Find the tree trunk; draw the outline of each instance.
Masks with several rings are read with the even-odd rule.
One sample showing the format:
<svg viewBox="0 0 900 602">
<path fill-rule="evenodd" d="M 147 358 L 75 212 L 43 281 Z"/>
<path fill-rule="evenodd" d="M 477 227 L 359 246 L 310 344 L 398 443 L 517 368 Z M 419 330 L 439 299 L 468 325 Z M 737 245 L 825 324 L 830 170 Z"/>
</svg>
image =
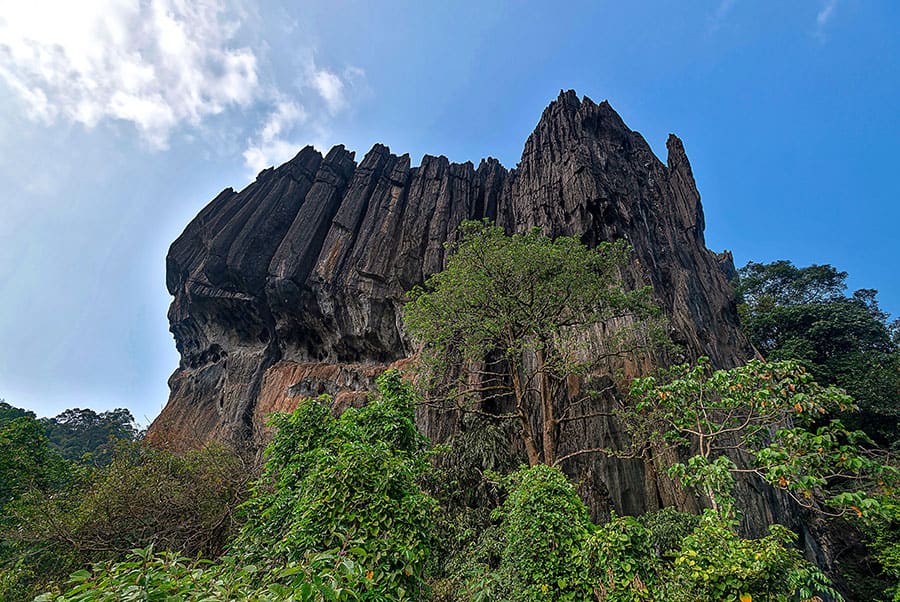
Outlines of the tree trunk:
<svg viewBox="0 0 900 602">
<path fill-rule="evenodd" d="M 513 386 L 516 403 L 516 409 L 520 422 L 522 431 L 521 435 L 530 466 L 535 466 L 541 462 L 540 454 L 536 446 L 534 437 L 532 431 L 531 420 L 526 405 L 518 368 L 514 362 L 509 362 L 509 371 Z"/>
<path fill-rule="evenodd" d="M 543 350 L 538 350 L 536 354 L 539 377 L 539 387 L 542 410 L 542 439 L 544 463 L 550 466 L 554 465 L 556 457 L 556 429 L 557 423 L 555 415 L 554 402 L 549 383 L 549 376 L 546 371 L 546 358 Z"/>
</svg>

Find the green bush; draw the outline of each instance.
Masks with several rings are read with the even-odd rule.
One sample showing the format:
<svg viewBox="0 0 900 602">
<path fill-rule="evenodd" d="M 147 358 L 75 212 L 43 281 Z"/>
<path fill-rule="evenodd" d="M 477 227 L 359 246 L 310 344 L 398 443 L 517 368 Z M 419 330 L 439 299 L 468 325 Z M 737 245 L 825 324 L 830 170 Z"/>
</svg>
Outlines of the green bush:
<svg viewBox="0 0 900 602">
<path fill-rule="evenodd" d="M 696 528 L 699 524 L 700 517 L 694 514 L 679 512 L 674 507 L 667 507 L 657 511 L 649 512 L 639 517 L 639 522 L 650 532 L 650 541 L 657 556 L 665 558 L 675 556 L 680 550 L 683 542 Z"/>
<path fill-rule="evenodd" d="M 900 602 L 900 497 L 894 492 L 894 502 L 887 510 L 886 515 L 875 520 L 865 521 L 862 526 L 862 532 L 866 539 L 867 552 L 856 563 L 848 562 L 842 563 L 843 574 L 850 584 L 854 593 L 861 598 L 865 595 L 868 599 Z"/>
<path fill-rule="evenodd" d="M 538 465 L 530 468 L 523 468 L 506 478 L 505 483 L 510 490 L 509 496 L 497 513 L 501 518 L 506 543 L 501 558 L 500 571 L 509 581 L 509 595 L 512 600 L 582 600 L 588 593 L 582 551 L 590 535 L 592 526 L 586 508 L 571 483 L 560 470 L 543 465 Z"/>
<path fill-rule="evenodd" d="M 48 593 L 36 598 L 36 602 L 119 602 L 125 600 L 151 600 L 189 602 L 220 602 L 243 600 L 252 600 L 262 602 L 311 602 L 319 600 L 359 600 L 353 591 L 332 588 L 323 578 L 308 573 L 295 565 L 290 565 L 268 574 L 263 573 L 255 566 L 242 564 L 233 557 L 223 557 L 217 562 L 206 560 L 191 560 L 172 552 L 154 554 L 152 548 L 134 550 L 127 561 L 95 565 L 93 571 L 81 570 L 72 575 L 69 582 L 70 588 L 65 594 Z"/>
<path fill-rule="evenodd" d="M 249 471 L 237 455 L 219 446 L 214 446 L 180 456 L 136 444 L 122 444 L 109 465 L 98 469 L 81 468 L 77 470 L 78 480 L 68 488 L 49 492 L 33 488 L 10 505 L 0 535 L 0 600 L 28 600 L 41 591 L 54 588 L 73 571 L 100 561 L 123 559 L 132 549 L 150 546 L 191 556 L 216 557 L 236 528 L 235 509 L 246 497 Z"/>
<path fill-rule="evenodd" d="M 457 430 L 447 442 L 448 451 L 438 457 L 438 472 L 434 488 L 437 496 L 442 504 L 452 511 L 463 510 L 467 508 L 492 509 L 499 505 L 499 489 L 496 483 L 484 477 L 485 473 L 508 474 L 525 462 L 525 456 L 510 444 L 515 438 L 515 427 L 505 421 L 478 414 L 462 413 Z"/>
<path fill-rule="evenodd" d="M 612 602 L 643 602 L 661 599 L 659 572 L 661 562 L 654 550 L 653 533 L 633 517 L 613 517 L 609 522 L 599 527 L 586 542 L 585 553 L 588 566 L 589 582 L 597 599 Z"/>
<path fill-rule="evenodd" d="M 362 409 L 349 409 L 334 419 L 325 399 L 304 401 L 293 414 L 275 416 L 272 423 L 279 429 L 269 449 L 264 473 L 244 508 L 247 520 L 231 551 L 243 561 L 271 569 L 297 562 L 313 574 L 334 577 L 337 588 L 355 591 L 364 599 L 411 599 L 420 598 L 435 539 L 436 501 L 422 490 L 419 482 L 430 469 L 427 440 L 417 432 L 414 421 L 414 395 L 395 370 L 378 378 L 379 395 Z"/>
<path fill-rule="evenodd" d="M 758 539 L 742 539 L 735 532 L 735 523 L 712 511 L 706 511 L 693 533 L 684 540 L 681 551 L 675 559 L 666 580 L 669 588 L 667 599 L 674 601 L 695 602 L 717 602 L 723 600 L 765 600 L 770 601 L 809 600 L 826 593 L 834 600 L 843 600 L 816 567 L 804 559 L 794 545 L 795 535 L 782 525 L 772 525 L 768 536 Z"/>
<path fill-rule="evenodd" d="M 119 448 L 113 460 L 108 466 L 86 473 L 82 483 L 66 491 L 50 497 L 34 495 L 16 510 L 22 538 L 64 544 L 89 558 L 122 556 L 133 549 L 150 545 L 190 556 L 203 555 L 211 557 L 221 553 L 225 542 L 235 526 L 235 509 L 246 498 L 248 469 L 236 454 L 220 446 L 212 446 L 179 456 L 137 444 L 126 444 Z"/>
<path fill-rule="evenodd" d="M 495 525 L 459 549 L 447 566 L 448 577 L 442 581 L 441 599 L 515 601 L 597 600 L 607 602 L 649 602 L 654 600 L 704 602 L 751 600 L 762 601 L 813 600 L 816 595 L 828 595 L 834 600 L 842 599 L 819 570 L 801 556 L 794 544 L 795 535 L 783 526 L 773 525 L 768 536 L 758 539 L 743 539 L 736 534 L 737 521 L 710 510 L 700 518 L 667 509 L 639 518 L 613 516 L 603 525 L 593 525 L 571 482 L 559 470 L 540 465 L 521 469 L 502 480 L 509 493 L 503 505 L 494 512 Z M 456 584 L 455 597 L 449 595 L 448 583 Z"/>
<path fill-rule="evenodd" d="M 436 502 L 421 489 L 418 481 L 430 470 L 428 443 L 417 431 L 413 420 L 414 396 L 395 370 L 378 378 L 379 394 L 365 408 L 348 410 L 335 419 L 324 400 L 307 400 L 291 415 L 276 415 L 272 422 L 279 428 L 268 450 L 265 470 L 242 509 L 247 521 L 231 543 L 228 554 L 217 561 L 193 560 L 172 552 L 154 554 L 151 547 L 135 550 L 126 561 L 95 564 L 93 570 L 73 573 L 70 590 L 63 594 L 46 594 L 42 599 L 62 602 L 139 599 L 144 600 L 420 600 L 425 594 L 424 580 L 435 538 Z M 103 480 L 100 490 L 112 482 Z"/>
</svg>

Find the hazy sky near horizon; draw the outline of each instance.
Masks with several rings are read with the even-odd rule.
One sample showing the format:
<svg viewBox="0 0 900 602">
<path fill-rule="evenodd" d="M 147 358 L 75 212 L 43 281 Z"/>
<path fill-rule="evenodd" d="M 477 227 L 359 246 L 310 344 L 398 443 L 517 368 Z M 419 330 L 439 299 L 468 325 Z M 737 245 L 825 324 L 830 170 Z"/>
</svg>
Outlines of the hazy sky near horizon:
<svg viewBox="0 0 900 602">
<path fill-rule="evenodd" d="M 241 0 L 115 0 L 67 2 L 0 0 L 0 398 L 49 416 L 71 407 L 128 408 L 145 424 L 160 411 L 168 396 L 166 380 L 179 361 L 166 319 L 165 253 L 190 219 L 224 187 L 244 188 L 261 168 L 287 160 L 308 143 L 322 150 L 341 142 L 361 156 L 377 141 L 414 158 L 438 153 L 460 162 L 493 155 L 512 168 L 544 107 L 564 88 L 610 103 L 665 161 L 665 140 L 670 131 L 683 139 L 704 203 L 708 247 L 732 250 L 737 264 L 786 258 L 798 265 L 826 262 L 850 273 L 850 288 L 877 288 L 883 309 L 900 315 L 898 208 L 900 197 L 900 3 L 886 0 L 579 2 L 300 2 L 253 2 Z"/>
</svg>

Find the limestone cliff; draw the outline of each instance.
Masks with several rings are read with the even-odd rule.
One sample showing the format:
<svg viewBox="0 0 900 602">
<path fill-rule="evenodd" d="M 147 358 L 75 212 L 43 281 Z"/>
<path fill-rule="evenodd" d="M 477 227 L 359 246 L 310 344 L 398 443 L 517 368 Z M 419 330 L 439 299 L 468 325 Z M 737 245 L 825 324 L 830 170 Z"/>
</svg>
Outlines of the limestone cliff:
<svg viewBox="0 0 900 602">
<path fill-rule="evenodd" d="M 671 325 L 671 337 L 690 356 L 709 355 L 717 365 L 731 367 L 753 355 L 739 328 L 733 296 L 717 256 L 704 246 L 704 212 L 682 141 L 670 135 L 666 164 L 659 161 L 641 135 L 627 127 L 607 102 L 597 104 L 569 90 L 549 105 L 526 143 L 519 165 L 510 171 L 491 158 L 477 165 L 451 163 L 444 157 L 425 156 L 420 166 L 378 144 L 359 162 L 341 145 L 324 156 L 309 146 L 281 167 L 265 170 L 241 193 L 227 188 L 202 210 L 173 244 L 167 258 L 167 285 L 174 299 L 168 316 L 182 361 L 170 380 L 170 403 L 151 427 L 147 438 L 181 449 L 212 439 L 261 440 L 265 414 L 291 408 L 301 396 L 332 393 L 340 404 L 359 403 L 380 370 L 407 357 L 413 351 L 399 324 L 403 292 L 444 266 L 445 245 L 463 219 L 491 218 L 511 233 L 537 226 L 550 235 L 576 235 L 588 244 L 624 238 L 635 248 L 634 261 L 625 279 L 632 285 L 650 284 Z M 621 512 L 637 512 L 667 503 L 689 508 L 694 502 L 679 497 L 648 464 L 586 457 L 570 469 L 594 495 L 604 496 Z M 598 446 L 621 435 L 609 420 L 597 420 L 570 433 L 570 446 Z M 422 411 L 419 424 L 430 435 L 441 439 L 453 426 L 439 416 Z M 761 519 L 778 510 L 762 498 L 753 513 Z"/>
</svg>

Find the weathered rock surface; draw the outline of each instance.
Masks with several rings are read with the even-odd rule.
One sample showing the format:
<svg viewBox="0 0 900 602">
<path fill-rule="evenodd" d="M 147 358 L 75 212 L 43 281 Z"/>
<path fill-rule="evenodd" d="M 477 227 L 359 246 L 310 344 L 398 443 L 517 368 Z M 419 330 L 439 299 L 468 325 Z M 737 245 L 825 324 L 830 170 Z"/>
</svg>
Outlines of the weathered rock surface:
<svg viewBox="0 0 900 602">
<path fill-rule="evenodd" d="M 175 298 L 168 315 L 182 360 L 170 380 L 171 398 L 150 429 L 148 439 L 180 449 L 213 439 L 262 440 L 264 417 L 270 411 L 291 409 L 302 396 L 331 393 L 342 406 L 359 402 L 380 371 L 414 352 L 400 325 L 403 292 L 444 266 L 445 246 L 462 220 L 490 217 L 511 233 L 537 226 L 550 235 L 576 235 L 588 244 L 624 238 L 636 249 L 626 279 L 632 286 L 651 284 L 671 324 L 671 337 L 691 358 L 707 354 L 718 366 L 731 367 L 754 354 L 740 331 L 732 293 L 717 255 L 705 248 L 703 211 L 682 141 L 670 135 L 666 164 L 659 161 L 641 135 L 627 127 L 607 102 L 597 104 L 569 90 L 546 108 L 515 169 L 508 170 L 493 159 L 455 165 L 443 157 L 426 156 L 418 167 L 378 144 L 357 164 L 352 153 L 337 145 L 325 157 L 309 146 L 281 167 L 263 171 L 254 183 L 238 193 L 228 188 L 203 209 L 173 244 L 167 258 L 167 286 Z M 690 509 L 697 503 L 679 494 L 649 463 L 584 456 L 569 468 L 591 497 L 602 498 L 624 513 L 635 513 L 667 503 Z M 570 449 L 606 445 L 623 437 L 614 423 L 600 419 L 573 424 L 563 440 Z M 760 523 L 787 511 L 772 495 L 760 491 L 748 505 L 748 516 Z M 423 410 L 419 426 L 438 440 L 451 432 L 454 423 Z M 643 372 L 649 365 L 630 366 L 632 371 Z"/>
</svg>

